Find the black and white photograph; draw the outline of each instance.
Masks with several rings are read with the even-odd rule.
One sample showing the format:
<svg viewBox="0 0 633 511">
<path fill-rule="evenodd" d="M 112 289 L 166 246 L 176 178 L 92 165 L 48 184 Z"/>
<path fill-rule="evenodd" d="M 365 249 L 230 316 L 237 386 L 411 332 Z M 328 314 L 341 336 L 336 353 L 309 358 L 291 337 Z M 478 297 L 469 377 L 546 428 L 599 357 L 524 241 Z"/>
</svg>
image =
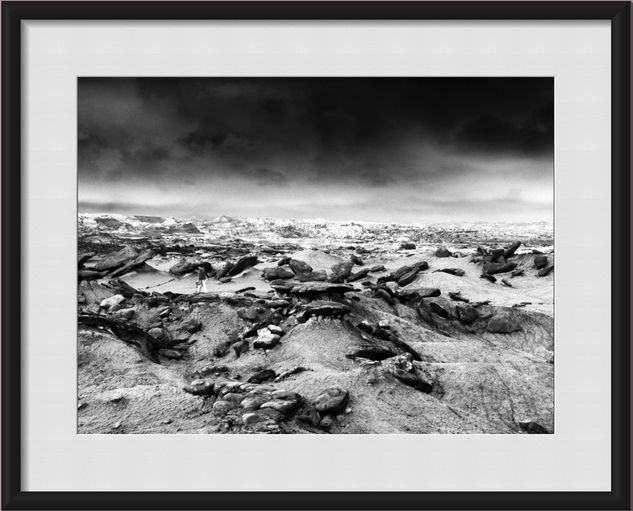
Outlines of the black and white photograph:
<svg viewBox="0 0 633 511">
<path fill-rule="evenodd" d="M 77 261 L 77 432 L 81 434 L 554 434 L 554 78 L 548 77 L 83 77 L 77 79 Z"/>
</svg>

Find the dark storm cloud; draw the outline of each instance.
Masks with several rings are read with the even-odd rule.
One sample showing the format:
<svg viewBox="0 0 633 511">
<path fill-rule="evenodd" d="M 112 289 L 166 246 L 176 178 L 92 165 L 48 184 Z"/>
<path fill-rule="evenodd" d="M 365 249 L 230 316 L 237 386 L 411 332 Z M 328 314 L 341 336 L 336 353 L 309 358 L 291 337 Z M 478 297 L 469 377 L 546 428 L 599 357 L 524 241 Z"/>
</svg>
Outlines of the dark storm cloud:
<svg viewBox="0 0 633 511">
<path fill-rule="evenodd" d="M 454 196 L 473 212 L 479 210 L 471 202 L 493 200 L 505 192 L 497 187 L 518 187 L 530 196 L 546 194 L 551 185 L 553 138 L 553 80 L 548 78 L 291 78 L 133 79 L 92 78 L 79 80 L 78 129 L 80 200 L 105 204 L 117 202 L 187 209 L 187 203 L 210 209 L 199 214 L 224 213 L 205 203 L 205 197 L 221 193 L 215 204 L 230 195 L 237 201 L 249 197 L 254 214 L 272 216 L 278 213 L 262 196 L 282 187 L 309 195 L 345 190 L 350 204 L 373 189 L 391 193 L 411 187 L 448 194 L 460 189 L 461 196 Z M 322 208 L 304 200 L 306 216 L 322 216 Z M 417 202 L 432 199 L 418 195 Z M 258 207 L 272 210 L 255 213 Z"/>
</svg>

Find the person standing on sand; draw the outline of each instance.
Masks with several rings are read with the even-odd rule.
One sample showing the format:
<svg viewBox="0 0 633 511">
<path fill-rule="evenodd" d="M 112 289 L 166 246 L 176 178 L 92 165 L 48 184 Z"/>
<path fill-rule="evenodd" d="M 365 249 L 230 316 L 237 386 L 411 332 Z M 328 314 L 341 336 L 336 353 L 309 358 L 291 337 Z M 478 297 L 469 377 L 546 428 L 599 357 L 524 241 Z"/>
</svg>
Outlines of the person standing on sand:
<svg viewBox="0 0 633 511">
<path fill-rule="evenodd" d="M 207 291 L 206 282 L 208 277 L 206 272 L 202 266 L 198 266 L 198 280 L 196 284 L 196 292 L 198 293 L 202 291 L 202 292 L 206 293 Z"/>
</svg>

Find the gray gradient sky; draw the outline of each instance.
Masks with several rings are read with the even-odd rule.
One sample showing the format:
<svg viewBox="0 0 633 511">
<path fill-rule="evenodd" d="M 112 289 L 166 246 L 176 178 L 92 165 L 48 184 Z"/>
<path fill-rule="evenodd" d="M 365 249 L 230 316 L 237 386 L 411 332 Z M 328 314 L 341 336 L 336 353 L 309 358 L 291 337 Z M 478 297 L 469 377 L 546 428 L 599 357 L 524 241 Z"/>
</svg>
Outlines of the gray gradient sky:
<svg viewBox="0 0 633 511">
<path fill-rule="evenodd" d="M 103 212 L 184 217 L 255 216 L 414 223 L 453 221 L 552 221 L 553 209 L 553 79 L 547 78 L 159 78 L 81 78 L 78 91 L 79 212 Z"/>
</svg>

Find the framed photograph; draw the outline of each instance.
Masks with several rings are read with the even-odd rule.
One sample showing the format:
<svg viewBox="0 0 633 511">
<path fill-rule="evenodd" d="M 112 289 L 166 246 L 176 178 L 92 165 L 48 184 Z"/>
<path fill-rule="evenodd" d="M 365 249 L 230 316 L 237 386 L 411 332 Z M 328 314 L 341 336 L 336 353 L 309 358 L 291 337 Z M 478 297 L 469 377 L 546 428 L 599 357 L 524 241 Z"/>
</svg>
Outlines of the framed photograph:
<svg viewBox="0 0 633 511">
<path fill-rule="evenodd" d="M 626 2 L 5 2 L 2 6 L 2 503 L 4 509 L 630 509 L 630 154 L 630 4 Z"/>
</svg>

